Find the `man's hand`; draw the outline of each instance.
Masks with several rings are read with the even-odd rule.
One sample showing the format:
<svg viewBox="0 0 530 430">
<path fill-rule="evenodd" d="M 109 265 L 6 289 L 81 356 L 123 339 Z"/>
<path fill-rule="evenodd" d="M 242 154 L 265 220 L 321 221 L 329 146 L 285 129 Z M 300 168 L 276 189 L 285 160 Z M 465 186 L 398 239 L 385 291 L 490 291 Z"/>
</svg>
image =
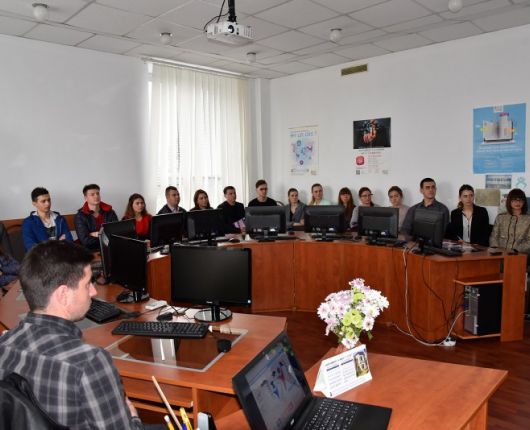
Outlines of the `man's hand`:
<svg viewBox="0 0 530 430">
<path fill-rule="evenodd" d="M 91 231 L 90 236 L 97 238 L 98 238 L 99 234 L 99 232 L 92 232 Z"/>
</svg>

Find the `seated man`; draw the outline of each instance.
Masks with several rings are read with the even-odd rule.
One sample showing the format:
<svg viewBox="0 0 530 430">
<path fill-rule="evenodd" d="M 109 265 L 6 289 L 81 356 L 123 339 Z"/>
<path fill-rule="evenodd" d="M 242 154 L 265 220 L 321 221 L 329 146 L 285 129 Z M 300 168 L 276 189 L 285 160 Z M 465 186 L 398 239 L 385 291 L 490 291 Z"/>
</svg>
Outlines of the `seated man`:
<svg viewBox="0 0 530 430">
<path fill-rule="evenodd" d="M 179 192 L 177 188 L 173 186 L 168 186 L 165 191 L 166 203 L 158 212 L 157 215 L 182 212 L 186 212 L 186 210 L 179 206 L 180 200 L 180 196 Z"/>
<path fill-rule="evenodd" d="M 83 319 L 96 292 L 91 280 L 92 274 L 90 264 L 92 257 L 91 253 L 79 246 L 66 241 L 47 241 L 34 246 L 25 257 L 20 270 L 20 280 L 30 311 L 16 328 L 5 332 L 0 337 L 0 380 L 14 372 L 28 380 L 36 399 L 45 412 L 58 423 L 73 429 L 143 429 L 142 424 L 132 403 L 125 397 L 120 378 L 109 353 L 102 348 L 86 344 L 82 339 L 82 332 L 73 322 Z"/>
<path fill-rule="evenodd" d="M 223 189 L 225 201 L 217 207 L 222 210 L 223 218 L 227 229 L 227 233 L 239 233 L 244 227 L 245 210 L 243 204 L 236 201 L 236 189 L 232 186 L 228 186 Z"/>
<path fill-rule="evenodd" d="M 75 226 L 78 237 L 82 245 L 91 250 L 99 250 L 99 241 L 98 237 L 102 224 L 119 220 L 111 206 L 101 201 L 100 196 L 100 187 L 95 184 L 85 185 L 83 189 L 85 200 L 83 207 L 79 209 L 75 217 Z"/>
<path fill-rule="evenodd" d="M 266 180 L 261 179 L 256 182 L 255 188 L 256 186 L 256 191 L 257 197 L 250 201 L 248 204 L 249 207 L 256 206 L 276 206 L 277 202 L 273 199 L 267 197 L 268 186 Z"/>
<path fill-rule="evenodd" d="M 416 210 L 420 208 L 443 213 L 444 224 L 447 228 L 449 221 L 449 212 L 446 206 L 435 199 L 436 195 L 436 182 L 430 178 L 424 178 L 420 183 L 420 192 L 423 196 L 423 200 L 420 202 L 410 207 L 406 215 L 399 233 L 411 236 L 412 232 L 412 226 Z"/>
<path fill-rule="evenodd" d="M 62 240 L 73 241 L 73 239 L 65 219 L 57 212 L 51 211 L 51 200 L 50 195 L 47 189 L 40 187 L 36 187 L 31 194 L 32 203 L 36 210 L 30 213 L 28 217 L 24 219 L 22 226 L 22 231 L 25 250 L 28 250 L 38 243 L 49 240 Z"/>
</svg>

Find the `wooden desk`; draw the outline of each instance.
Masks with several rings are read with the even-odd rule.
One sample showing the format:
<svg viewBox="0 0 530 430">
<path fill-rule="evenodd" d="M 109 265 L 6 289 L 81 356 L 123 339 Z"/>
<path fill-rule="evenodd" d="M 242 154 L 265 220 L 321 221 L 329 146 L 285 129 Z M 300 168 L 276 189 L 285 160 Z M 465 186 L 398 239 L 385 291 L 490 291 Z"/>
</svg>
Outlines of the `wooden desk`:
<svg viewBox="0 0 530 430">
<path fill-rule="evenodd" d="M 243 328 L 249 331 L 233 347 L 231 351 L 223 356 L 212 366 L 203 372 L 180 369 L 168 366 L 161 366 L 143 362 L 129 361 L 115 358 L 114 362 L 122 378 L 126 392 L 137 408 L 158 413 L 166 413 L 151 380 L 151 375 L 155 375 L 172 406 L 187 408 L 188 414 L 194 419 L 198 411 L 208 411 L 218 418 L 240 409 L 232 387 L 232 377 L 253 358 L 286 327 L 286 318 L 239 314 L 235 313 L 230 320 L 214 324 L 236 328 Z M 27 303 L 23 300 L 17 300 L 20 294 L 20 288 L 16 284 L 0 302 L 0 323 L 9 328 L 17 326 L 20 315 L 28 311 Z M 116 321 L 84 330 L 83 335 L 86 342 L 106 348 L 123 337 L 112 335 L 111 331 L 120 321 Z M 98 296 L 110 302 L 114 301 L 115 297 L 122 289 L 116 285 L 102 286 L 97 285 Z M 122 309 L 144 311 L 145 303 L 136 304 L 116 304 Z M 156 311 L 139 317 L 143 319 L 155 319 Z"/>
<path fill-rule="evenodd" d="M 508 372 L 504 370 L 490 369 L 369 353 L 369 361 L 373 379 L 368 382 L 345 393 L 337 398 L 388 407 L 393 409 L 389 426 L 389 430 L 426 430 L 453 430 L 460 429 L 473 430 L 486 429 L 488 400 L 507 376 Z M 251 428 L 241 410 L 216 422 L 218 430 L 236 429 L 241 430 Z M 306 374 L 310 387 L 314 386 L 318 369 L 320 363 L 316 363 Z M 330 350 L 323 359 L 333 355 L 334 350 Z"/>
<path fill-rule="evenodd" d="M 252 241 L 223 246 L 243 247 L 252 249 L 252 312 L 265 312 L 293 309 L 314 312 L 329 293 L 348 288 L 348 281 L 360 277 L 365 279 L 367 284 L 383 293 L 389 300 L 390 306 L 378 319 L 378 323 L 396 324 L 407 331 L 407 319 L 415 335 L 431 342 L 445 338 L 453 319 L 462 309 L 463 286 L 458 281 L 497 278 L 503 285 L 502 322 L 501 332 L 497 334 L 504 341 L 521 340 L 523 336 L 524 318 L 524 296 L 526 269 L 526 255 L 502 255 L 492 256 L 485 252 L 466 253 L 461 257 L 424 256 L 407 253 L 398 248 L 372 246 L 351 241 L 317 242 L 310 240 L 259 243 Z M 149 264 L 148 288 L 152 296 L 170 301 L 170 257 L 154 255 Z M 464 336 L 462 315 L 455 326 L 455 333 Z"/>
</svg>

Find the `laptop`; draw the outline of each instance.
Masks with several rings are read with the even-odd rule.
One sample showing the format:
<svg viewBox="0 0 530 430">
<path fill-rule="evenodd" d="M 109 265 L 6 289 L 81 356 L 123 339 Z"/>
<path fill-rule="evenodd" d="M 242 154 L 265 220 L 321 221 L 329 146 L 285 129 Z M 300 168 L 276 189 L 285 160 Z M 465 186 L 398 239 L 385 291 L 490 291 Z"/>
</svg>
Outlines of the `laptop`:
<svg viewBox="0 0 530 430">
<path fill-rule="evenodd" d="M 233 386 L 252 430 L 315 429 L 337 429 L 382 430 L 387 429 L 392 409 L 389 408 L 313 396 L 302 369 L 297 359 L 286 332 L 283 332 L 267 346 L 246 366 L 233 378 Z M 335 419 L 336 423 L 332 424 L 331 419 Z M 325 414 L 332 415 L 327 418 Z"/>
</svg>

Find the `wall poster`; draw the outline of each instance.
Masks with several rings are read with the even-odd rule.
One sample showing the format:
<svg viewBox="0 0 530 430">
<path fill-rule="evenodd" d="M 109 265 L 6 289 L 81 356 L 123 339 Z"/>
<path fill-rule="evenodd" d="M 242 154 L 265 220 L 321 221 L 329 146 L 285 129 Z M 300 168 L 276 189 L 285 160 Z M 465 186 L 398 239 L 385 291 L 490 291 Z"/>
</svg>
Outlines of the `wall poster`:
<svg viewBox="0 0 530 430">
<path fill-rule="evenodd" d="M 303 126 L 303 127 L 289 128 L 290 169 L 291 174 L 300 175 L 308 174 L 315 175 L 317 174 L 318 166 L 318 126 Z"/>
<path fill-rule="evenodd" d="M 353 141 L 355 172 L 357 175 L 373 173 L 378 174 L 389 174 L 391 159 L 391 118 L 378 118 L 374 119 L 361 120 L 353 122 Z"/>
<path fill-rule="evenodd" d="M 473 173 L 502 173 L 525 172 L 525 137 L 526 103 L 494 106 L 473 109 Z"/>
</svg>

